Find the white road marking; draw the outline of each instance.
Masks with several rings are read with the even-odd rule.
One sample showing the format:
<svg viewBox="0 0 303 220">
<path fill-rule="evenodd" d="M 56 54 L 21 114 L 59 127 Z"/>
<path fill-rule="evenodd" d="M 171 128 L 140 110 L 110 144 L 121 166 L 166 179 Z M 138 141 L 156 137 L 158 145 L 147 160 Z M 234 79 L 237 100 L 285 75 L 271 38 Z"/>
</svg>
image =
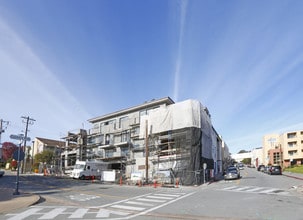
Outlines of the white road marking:
<svg viewBox="0 0 303 220">
<path fill-rule="evenodd" d="M 248 186 L 244 187 L 236 186 L 231 186 L 233 187 L 229 187 L 221 189 L 221 190 L 228 191 L 241 192 L 252 193 L 269 194 L 285 195 L 289 195 L 289 192 L 285 191 L 281 189 L 273 188 L 264 187 Z"/>
<path fill-rule="evenodd" d="M 178 197 L 181 195 L 170 194 L 156 193 L 157 194 L 152 194 L 158 196 L 172 197 L 175 198 L 173 197 Z"/>
<path fill-rule="evenodd" d="M 258 192 L 261 193 L 271 193 L 279 189 L 273 188 L 271 189 L 265 190 Z"/>
<path fill-rule="evenodd" d="M 160 199 L 169 200 L 174 198 L 170 198 L 161 196 L 147 196 L 147 198 L 158 199 Z"/>
<path fill-rule="evenodd" d="M 33 208 L 29 209 L 21 213 L 15 214 L 6 214 L 9 215 L 15 215 L 7 220 L 21 220 L 33 215 L 38 214 L 37 212 L 41 211 L 44 208 Z"/>
<path fill-rule="evenodd" d="M 8 214 L 5 216 L 11 216 L 8 220 L 38 219 L 50 219 L 60 218 L 69 219 L 87 219 L 88 216 L 90 220 L 91 219 L 105 218 L 118 219 L 129 219 L 138 216 L 143 215 L 147 213 L 170 204 L 191 195 L 196 192 L 193 192 L 188 194 L 184 193 L 174 193 L 170 194 L 162 193 L 150 193 L 143 195 L 131 198 L 100 206 L 94 207 L 88 207 L 82 208 L 74 206 L 33 206 L 29 209 L 21 213 L 15 214 Z M 81 193 L 80 197 L 84 195 Z"/>
<path fill-rule="evenodd" d="M 66 209 L 67 208 L 56 208 L 52 210 L 47 213 L 46 213 L 41 217 L 38 219 L 52 219 L 58 216 L 58 215 L 63 213 Z"/>
<path fill-rule="evenodd" d="M 96 216 L 96 218 L 106 218 L 110 217 L 111 214 L 123 216 L 125 216 L 129 215 L 129 213 L 120 211 L 109 210 L 105 209 L 100 209 Z"/>
<path fill-rule="evenodd" d="M 118 205 L 115 205 L 111 206 L 111 208 L 115 208 L 120 209 L 130 210 L 141 211 L 146 209 L 147 208 L 139 207 L 132 206 Z"/>
<path fill-rule="evenodd" d="M 138 202 L 132 201 L 128 201 L 124 203 L 129 204 L 136 205 L 145 206 L 155 206 L 153 204 Z"/>
<path fill-rule="evenodd" d="M 139 198 L 135 200 L 140 201 L 152 202 L 161 203 L 165 202 L 165 200 L 161 200 L 151 199 L 143 198 Z"/>
<path fill-rule="evenodd" d="M 229 190 L 234 189 L 239 187 L 237 186 L 234 186 L 230 187 L 224 188 L 224 190 Z"/>
<path fill-rule="evenodd" d="M 71 218 L 80 218 L 80 219 L 84 217 L 84 215 L 90 210 L 86 208 L 81 208 L 76 210 L 68 217 Z"/>
<path fill-rule="evenodd" d="M 234 191 L 243 191 L 252 187 L 242 187 L 234 189 Z"/>
<path fill-rule="evenodd" d="M 248 192 L 253 192 L 258 191 L 262 189 L 264 189 L 264 187 L 257 187 L 253 188 L 245 191 Z"/>
</svg>

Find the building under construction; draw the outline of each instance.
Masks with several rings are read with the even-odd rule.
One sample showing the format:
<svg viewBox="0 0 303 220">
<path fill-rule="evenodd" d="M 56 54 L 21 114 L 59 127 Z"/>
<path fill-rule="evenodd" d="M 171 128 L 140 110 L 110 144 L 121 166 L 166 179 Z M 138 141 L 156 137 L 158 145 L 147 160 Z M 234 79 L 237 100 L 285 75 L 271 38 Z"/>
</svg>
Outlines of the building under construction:
<svg viewBox="0 0 303 220">
<path fill-rule="evenodd" d="M 140 177 L 147 182 L 156 179 L 161 182 L 172 183 L 177 179 L 181 185 L 198 185 L 222 172 L 224 166 L 223 162 L 229 155 L 228 149 L 221 137 L 212 126 L 211 119 L 208 109 L 202 105 L 199 101 L 193 100 L 188 100 L 176 103 L 168 97 L 160 99 L 153 100 L 140 105 L 122 110 L 88 120 L 92 124 L 92 128 L 88 131 L 82 130 L 76 133 L 69 133 L 66 138 L 67 144 L 67 148 L 62 154 L 62 158 L 65 165 L 72 165 L 77 160 L 101 160 L 111 163 L 111 168 L 120 172 L 125 178 L 130 179 L 134 176 Z"/>
</svg>

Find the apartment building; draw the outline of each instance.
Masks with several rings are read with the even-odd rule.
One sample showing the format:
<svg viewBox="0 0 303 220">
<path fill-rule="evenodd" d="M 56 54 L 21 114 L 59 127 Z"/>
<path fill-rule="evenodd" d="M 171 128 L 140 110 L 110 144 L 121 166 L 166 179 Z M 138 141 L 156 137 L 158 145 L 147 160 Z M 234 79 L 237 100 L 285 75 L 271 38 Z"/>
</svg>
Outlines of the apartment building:
<svg viewBox="0 0 303 220">
<path fill-rule="evenodd" d="M 211 123 L 211 118 L 208 109 L 202 105 L 199 101 L 193 100 L 188 100 L 176 103 L 169 97 L 149 101 L 137 106 L 118 111 L 102 116 L 93 118 L 88 120 L 92 125 L 92 129 L 88 131 L 87 135 L 78 136 L 68 135 L 67 140 L 74 139 L 76 142 L 72 150 L 64 152 L 64 158 L 67 162 L 73 153 L 74 160 L 79 159 L 95 159 L 105 161 L 111 164 L 112 169 L 120 170 L 126 178 L 131 178 L 132 174 L 139 175 L 146 179 L 151 179 L 160 173 L 163 176 L 169 176 L 174 179 L 179 179 L 180 183 L 186 185 L 201 184 L 204 180 L 204 172 L 203 167 L 207 166 L 207 177 L 212 176 L 223 170 L 224 155 L 229 156 L 227 145 L 217 133 Z"/>
<path fill-rule="evenodd" d="M 263 145 L 262 150 L 263 150 L 262 157 L 262 163 L 259 163 L 259 165 L 263 164 L 264 165 L 272 164 L 271 162 L 272 158 L 271 156 L 274 150 L 281 148 L 280 147 L 280 134 L 268 134 L 263 136 L 263 142 L 262 140 Z M 280 154 L 280 158 L 282 159 L 282 157 Z M 282 161 L 279 161 L 279 165 L 281 162 Z M 282 155 L 282 150 L 281 153 Z"/>
<path fill-rule="evenodd" d="M 271 134 L 263 136 L 263 156 L 265 165 L 270 164 L 278 164 L 284 167 L 287 167 L 293 165 L 299 165 L 303 164 L 303 133 L 302 129 L 297 131 L 293 131 L 287 132 L 280 134 Z"/>
<path fill-rule="evenodd" d="M 281 147 L 283 150 L 283 156 L 284 166 L 287 167 L 291 165 L 299 165 L 303 164 L 303 130 L 297 130 L 299 131 L 294 131 L 283 133 L 280 138 L 281 143 Z"/>
</svg>

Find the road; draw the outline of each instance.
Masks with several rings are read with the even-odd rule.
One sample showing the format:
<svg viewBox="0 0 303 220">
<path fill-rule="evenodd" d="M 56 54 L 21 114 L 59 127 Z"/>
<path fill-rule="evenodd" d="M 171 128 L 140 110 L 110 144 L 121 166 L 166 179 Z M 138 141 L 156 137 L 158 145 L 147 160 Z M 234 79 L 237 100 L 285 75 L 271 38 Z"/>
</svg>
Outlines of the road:
<svg viewBox="0 0 303 220">
<path fill-rule="evenodd" d="M 303 194 L 298 189 L 303 185 L 303 181 L 283 176 L 272 176 L 262 173 L 250 168 L 246 168 L 241 171 L 242 178 L 238 180 L 228 181 L 221 181 L 196 187 L 189 187 L 181 186 L 177 188 L 168 188 L 148 186 L 141 187 L 135 186 L 124 186 L 106 184 L 94 183 L 90 181 L 80 181 L 69 179 L 35 176 L 21 176 L 20 190 L 27 192 L 36 193 L 41 195 L 43 199 L 41 203 L 15 212 L 0 216 L 0 219 L 20 220 L 23 219 L 52 219 L 56 220 L 71 219 L 142 219 L 146 220 L 155 219 L 186 219 L 190 220 L 201 219 L 215 219 L 222 220 L 231 219 L 235 220 L 246 219 L 252 220 L 267 219 L 303 219 Z M 6 177 L 4 182 L 13 180 Z M 0 184 L 10 184 L 8 182 Z"/>
</svg>

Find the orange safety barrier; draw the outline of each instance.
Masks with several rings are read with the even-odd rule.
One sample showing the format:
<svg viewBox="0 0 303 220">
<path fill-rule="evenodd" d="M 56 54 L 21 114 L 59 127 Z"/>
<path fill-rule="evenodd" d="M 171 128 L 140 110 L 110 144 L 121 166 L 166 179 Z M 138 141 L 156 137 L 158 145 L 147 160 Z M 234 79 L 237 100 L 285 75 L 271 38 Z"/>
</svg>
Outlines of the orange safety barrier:
<svg viewBox="0 0 303 220">
<path fill-rule="evenodd" d="M 157 182 L 158 181 L 154 180 L 154 188 L 157 188 Z"/>
<path fill-rule="evenodd" d="M 122 175 L 120 178 L 120 183 L 119 181 L 121 187 L 122 185 Z"/>
</svg>

